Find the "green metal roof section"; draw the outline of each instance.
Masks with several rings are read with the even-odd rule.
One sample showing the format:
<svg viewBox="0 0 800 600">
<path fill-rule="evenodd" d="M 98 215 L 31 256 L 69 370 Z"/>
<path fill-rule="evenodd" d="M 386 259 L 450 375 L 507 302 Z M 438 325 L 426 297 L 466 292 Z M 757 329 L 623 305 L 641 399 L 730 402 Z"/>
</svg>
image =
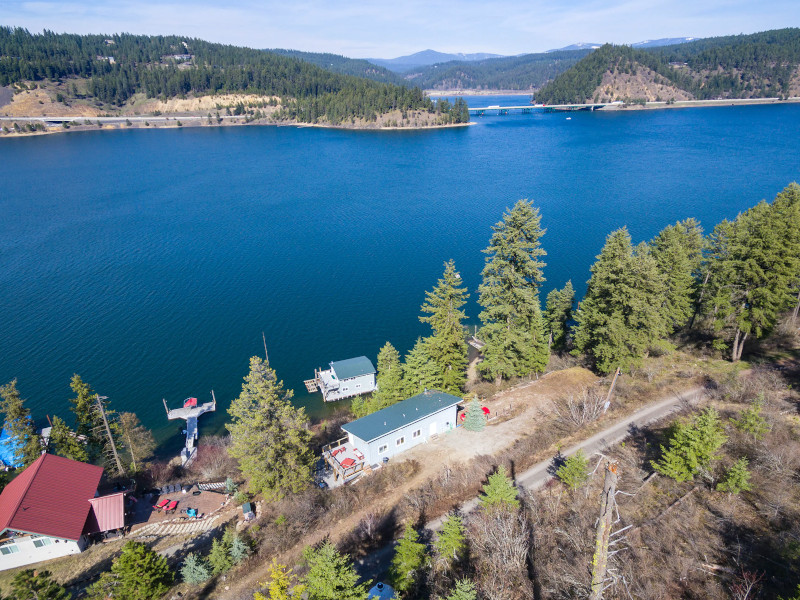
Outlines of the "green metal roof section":
<svg viewBox="0 0 800 600">
<path fill-rule="evenodd" d="M 331 362 L 330 364 L 338 379 L 342 380 L 369 374 L 376 373 L 376 369 L 368 358 L 364 356 L 353 358 L 341 361 Z"/>
<path fill-rule="evenodd" d="M 349 423 L 342 425 L 342 429 L 366 442 L 371 441 L 444 409 L 451 407 L 462 402 L 462 398 L 434 390 L 429 390 Z"/>
</svg>

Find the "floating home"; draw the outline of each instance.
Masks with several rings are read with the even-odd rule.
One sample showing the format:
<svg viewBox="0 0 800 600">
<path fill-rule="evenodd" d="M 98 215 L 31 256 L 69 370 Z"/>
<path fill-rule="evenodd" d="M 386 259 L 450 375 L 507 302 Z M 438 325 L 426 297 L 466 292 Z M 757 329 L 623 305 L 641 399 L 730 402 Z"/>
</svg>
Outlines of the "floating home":
<svg viewBox="0 0 800 600">
<path fill-rule="evenodd" d="M 375 469 L 384 461 L 456 427 L 457 411 L 461 398 L 440 391 L 427 390 L 422 393 L 342 426 L 347 436 L 323 448 L 323 458 L 333 468 L 335 479 L 351 480 L 368 467 Z"/>
<path fill-rule="evenodd" d="M 377 389 L 376 380 L 376 369 L 367 357 L 363 356 L 345 360 L 330 362 L 330 369 L 325 370 L 315 369 L 315 378 L 304 382 L 310 394 L 320 390 L 323 396 L 323 400 L 327 402 L 339 400 L 373 392 Z"/>
</svg>

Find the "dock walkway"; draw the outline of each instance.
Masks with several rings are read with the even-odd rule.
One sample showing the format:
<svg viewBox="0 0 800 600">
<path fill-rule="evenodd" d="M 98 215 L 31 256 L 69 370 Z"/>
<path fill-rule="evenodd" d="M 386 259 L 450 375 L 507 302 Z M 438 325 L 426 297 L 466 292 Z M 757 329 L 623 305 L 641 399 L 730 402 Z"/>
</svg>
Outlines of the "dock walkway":
<svg viewBox="0 0 800 600">
<path fill-rule="evenodd" d="M 193 460 L 196 453 L 195 442 L 198 437 L 198 420 L 201 415 L 206 413 L 215 411 L 216 407 L 216 401 L 212 390 L 212 401 L 199 405 L 188 405 L 188 400 L 183 407 L 169 410 L 165 400 L 163 400 L 168 420 L 174 420 L 181 419 L 186 420 L 186 439 L 185 446 L 181 452 L 182 467 L 186 465 Z"/>
</svg>

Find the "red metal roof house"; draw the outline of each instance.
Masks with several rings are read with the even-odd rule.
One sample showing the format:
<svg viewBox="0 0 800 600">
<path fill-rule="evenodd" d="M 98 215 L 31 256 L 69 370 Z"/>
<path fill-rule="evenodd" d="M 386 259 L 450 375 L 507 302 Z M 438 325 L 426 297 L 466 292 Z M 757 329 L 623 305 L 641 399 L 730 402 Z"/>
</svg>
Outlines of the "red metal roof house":
<svg viewBox="0 0 800 600">
<path fill-rule="evenodd" d="M 86 534 L 101 525 L 110 523 L 117 525 L 124 516 L 122 499 L 94 499 L 103 471 L 102 467 L 86 464 L 50 454 L 43 454 L 5 487 L 0 497 L 0 571 L 78 552 L 86 548 Z M 93 511 L 93 502 L 99 505 Z"/>
</svg>

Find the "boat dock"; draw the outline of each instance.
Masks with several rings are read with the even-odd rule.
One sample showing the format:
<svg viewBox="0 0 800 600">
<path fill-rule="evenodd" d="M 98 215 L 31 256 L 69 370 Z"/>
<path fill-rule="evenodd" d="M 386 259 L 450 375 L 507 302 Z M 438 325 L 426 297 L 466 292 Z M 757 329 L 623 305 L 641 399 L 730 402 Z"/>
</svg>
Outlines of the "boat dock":
<svg viewBox="0 0 800 600">
<path fill-rule="evenodd" d="M 202 414 L 215 411 L 216 407 L 216 402 L 213 390 L 211 391 L 212 401 L 199 405 L 197 403 L 197 398 L 189 398 L 184 401 L 183 407 L 170 410 L 167 405 L 166 400 L 162 399 L 167 415 L 168 420 L 182 419 L 186 420 L 186 440 L 185 445 L 181 452 L 181 465 L 185 466 L 193 460 L 196 454 L 195 442 L 198 437 L 198 419 Z"/>
</svg>

